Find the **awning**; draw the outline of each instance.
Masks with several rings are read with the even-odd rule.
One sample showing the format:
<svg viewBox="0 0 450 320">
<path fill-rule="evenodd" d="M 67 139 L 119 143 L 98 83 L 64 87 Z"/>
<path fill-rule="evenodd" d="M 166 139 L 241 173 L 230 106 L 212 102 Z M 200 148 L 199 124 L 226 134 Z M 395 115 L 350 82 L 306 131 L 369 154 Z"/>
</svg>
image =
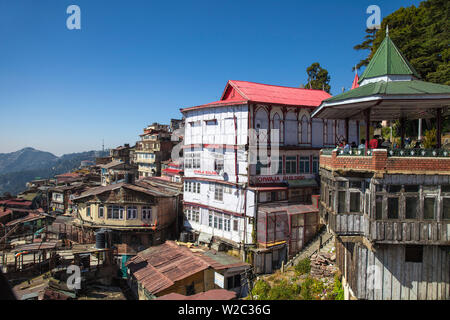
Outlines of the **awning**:
<svg viewBox="0 0 450 320">
<path fill-rule="evenodd" d="M 208 245 L 211 241 L 212 237 L 212 235 L 207 233 L 201 232 L 200 232 L 198 240 L 198 242 L 208 243 Z"/>
<path fill-rule="evenodd" d="M 292 180 L 288 181 L 289 188 L 290 187 L 318 187 L 317 181 L 314 179 L 302 179 L 298 180 Z"/>
</svg>

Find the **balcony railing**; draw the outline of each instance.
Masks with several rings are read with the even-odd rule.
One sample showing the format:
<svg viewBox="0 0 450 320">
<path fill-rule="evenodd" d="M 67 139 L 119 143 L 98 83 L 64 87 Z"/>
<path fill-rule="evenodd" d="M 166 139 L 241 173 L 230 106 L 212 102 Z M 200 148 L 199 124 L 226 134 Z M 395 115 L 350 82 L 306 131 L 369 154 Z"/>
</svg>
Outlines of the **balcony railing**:
<svg viewBox="0 0 450 320">
<path fill-rule="evenodd" d="M 450 159 L 450 150 L 444 149 L 388 149 L 388 157 L 390 156 L 401 157 L 449 157 Z"/>
</svg>

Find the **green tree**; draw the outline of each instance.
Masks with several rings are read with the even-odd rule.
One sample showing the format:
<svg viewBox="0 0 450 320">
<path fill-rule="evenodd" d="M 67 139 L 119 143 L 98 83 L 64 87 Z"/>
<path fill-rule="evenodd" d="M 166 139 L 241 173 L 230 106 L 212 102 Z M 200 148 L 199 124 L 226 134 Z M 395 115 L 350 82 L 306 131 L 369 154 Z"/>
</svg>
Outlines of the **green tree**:
<svg viewBox="0 0 450 320">
<path fill-rule="evenodd" d="M 303 86 L 308 89 L 312 89 L 323 90 L 329 93 L 331 88 L 329 84 L 330 82 L 330 77 L 327 70 L 321 67 L 319 63 L 315 62 L 310 66 L 306 69 L 306 71 L 308 75 L 308 81 L 306 85 Z"/>
<path fill-rule="evenodd" d="M 358 66 L 366 66 L 385 37 L 386 26 L 389 26 L 389 35 L 397 46 L 421 76 L 423 80 L 435 83 L 450 85 L 450 19 L 449 15 L 450 9 L 450 2 L 446 0 L 428 0 L 420 3 L 418 7 L 413 6 L 399 9 L 384 18 L 381 23 L 381 29 L 376 32 L 367 28 L 365 39 L 361 44 L 354 46 L 354 50 L 370 50 L 369 54 L 367 58 L 359 62 Z"/>
<path fill-rule="evenodd" d="M 375 29 L 366 29 L 366 34 L 364 38 L 365 40 L 360 44 L 354 46 L 355 51 L 356 50 L 372 50 L 373 43 L 377 29 L 373 28 Z M 370 61 L 369 57 L 367 57 L 359 62 L 356 66 L 357 69 L 359 69 L 363 66 L 367 66 L 368 65 Z M 354 71 L 356 67 L 352 67 L 352 71 Z"/>
</svg>

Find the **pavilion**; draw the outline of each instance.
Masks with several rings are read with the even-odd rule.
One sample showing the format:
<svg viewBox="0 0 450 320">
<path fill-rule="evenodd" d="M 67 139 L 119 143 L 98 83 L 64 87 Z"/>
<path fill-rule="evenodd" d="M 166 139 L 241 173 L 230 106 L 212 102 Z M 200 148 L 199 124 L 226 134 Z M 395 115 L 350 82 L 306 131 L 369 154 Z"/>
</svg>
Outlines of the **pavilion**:
<svg viewBox="0 0 450 320">
<path fill-rule="evenodd" d="M 324 100 L 311 116 L 311 118 L 336 119 L 345 119 L 347 126 L 347 142 L 348 140 L 348 120 L 365 120 L 366 126 L 366 149 L 368 146 L 370 121 L 400 120 L 401 142 L 401 147 L 404 148 L 405 128 L 405 120 L 436 118 L 437 140 L 437 149 L 441 148 L 441 140 L 442 118 L 450 113 L 450 86 L 421 81 L 420 76 L 390 39 L 388 29 L 386 29 L 386 36 L 358 82 L 359 86 L 351 90 Z"/>
</svg>

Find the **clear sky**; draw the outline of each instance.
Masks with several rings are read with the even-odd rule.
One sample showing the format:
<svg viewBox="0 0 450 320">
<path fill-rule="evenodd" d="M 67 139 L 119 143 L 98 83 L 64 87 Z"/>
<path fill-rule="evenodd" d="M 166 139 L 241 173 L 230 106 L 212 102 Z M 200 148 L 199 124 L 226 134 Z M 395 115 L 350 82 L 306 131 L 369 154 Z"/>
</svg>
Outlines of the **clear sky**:
<svg viewBox="0 0 450 320">
<path fill-rule="evenodd" d="M 235 1 L 197 0 L 175 1 L 126 0 L 1 0 L 0 5 L 0 153 L 15 151 L 24 147 L 32 147 L 59 155 L 66 153 L 100 149 L 104 138 L 106 149 L 126 143 L 134 144 L 145 126 L 153 122 L 169 123 L 170 118 L 181 118 L 180 108 L 218 100 L 228 79 L 243 80 L 286 86 L 298 86 L 306 81 L 306 69 L 312 62 L 318 62 L 329 71 L 333 96 L 351 85 L 354 75 L 351 69 L 368 52 L 357 52 L 352 47 L 361 42 L 365 34 L 368 6 L 374 4 L 380 6 L 382 18 L 401 7 L 418 5 L 420 1 L 403 0 L 369 1 L 305 1 L 245 0 Z M 77 4 L 81 10 L 81 30 L 69 30 L 66 26 L 67 6 Z"/>
</svg>

